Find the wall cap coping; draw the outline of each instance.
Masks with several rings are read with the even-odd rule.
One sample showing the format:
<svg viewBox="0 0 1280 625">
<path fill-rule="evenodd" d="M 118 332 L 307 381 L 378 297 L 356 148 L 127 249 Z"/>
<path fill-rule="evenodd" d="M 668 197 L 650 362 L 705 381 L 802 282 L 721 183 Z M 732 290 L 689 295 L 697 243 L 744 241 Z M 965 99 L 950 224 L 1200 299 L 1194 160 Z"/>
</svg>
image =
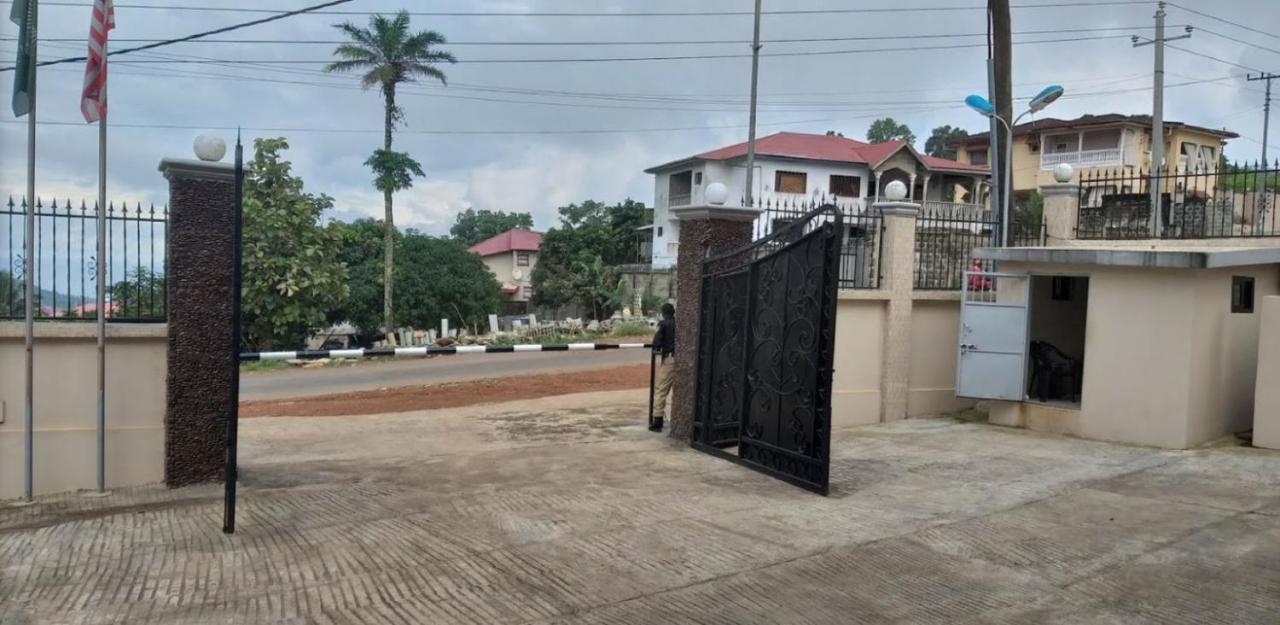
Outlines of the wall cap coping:
<svg viewBox="0 0 1280 625">
<path fill-rule="evenodd" d="M 1080 185 L 1076 183 L 1061 183 L 1057 184 L 1049 184 L 1040 186 L 1040 192 L 1043 197 L 1048 197 L 1069 195 L 1078 197 Z"/>
<path fill-rule="evenodd" d="M 741 222 L 751 222 L 755 220 L 763 213 L 763 209 L 748 207 L 720 205 L 696 205 L 668 209 L 670 213 L 679 220 L 684 221 L 702 219 Z"/>
<path fill-rule="evenodd" d="M 59 321 L 37 321 L 34 325 L 34 336 L 38 339 L 82 339 L 91 340 L 96 339 L 96 324 L 91 322 Z M 107 339 L 165 339 L 168 335 L 168 325 L 164 323 L 107 323 L 106 328 Z M 0 325 L 0 339 L 23 339 L 25 335 L 25 323 L 21 321 L 2 321 Z"/>
<path fill-rule="evenodd" d="M 1162 249 L 1109 247 L 1087 247 L 1055 248 L 1045 247 L 999 248 L 984 247 L 973 250 L 976 259 L 1011 262 L 1071 264 L 1106 266 L 1169 268 L 1178 269 L 1207 269 L 1272 264 L 1280 263 L 1280 247 L 1266 248 L 1166 248 Z"/>
<path fill-rule="evenodd" d="M 231 163 L 202 161 L 193 159 L 167 157 L 161 160 L 158 169 L 164 176 L 166 180 L 184 179 L 214 181 L 234 182 L 235 176 L 235 166 Z"/>
<path fill-rule="evenodd" d="M 881 201 L 873 204 L 872 208 L 879 211 L 882 215 L 889 216 L 909 216 L 913 217 L 918 215 L 921 208 L 921 204 L 903 201 Z"/>
<path fill-rule="evenodd" d="M 888 289 L 843 289 L 839 290 L 837 299 L 843 301 L 887 301 L 895 298 Z M 926 290 L 918 289 L 911 292 L 911 301 L 961 301 L 961 290 Z"/>
</svg>

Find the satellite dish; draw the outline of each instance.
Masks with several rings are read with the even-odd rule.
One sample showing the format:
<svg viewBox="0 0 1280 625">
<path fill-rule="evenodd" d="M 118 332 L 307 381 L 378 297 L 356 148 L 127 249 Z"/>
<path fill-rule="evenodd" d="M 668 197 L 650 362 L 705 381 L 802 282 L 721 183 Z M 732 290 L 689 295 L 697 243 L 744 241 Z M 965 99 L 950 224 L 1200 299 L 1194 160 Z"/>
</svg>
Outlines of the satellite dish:
<svg viewBox="0 0 1280 625">
<path fill-rule="evenodd" d="M 521 280 L 524 278 L 524 274 L 523 270 L 519 269 L 514 269 L 512 273 L 513 279 L 517 280 Z"/>
</svg>

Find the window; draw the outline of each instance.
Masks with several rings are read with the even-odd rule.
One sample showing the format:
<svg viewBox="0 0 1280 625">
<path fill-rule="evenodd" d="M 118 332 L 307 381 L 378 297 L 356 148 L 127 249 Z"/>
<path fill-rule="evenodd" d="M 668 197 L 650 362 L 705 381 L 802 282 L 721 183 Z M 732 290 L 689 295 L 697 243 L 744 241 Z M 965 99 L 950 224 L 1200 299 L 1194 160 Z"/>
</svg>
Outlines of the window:
<svg viewBox="0 0 1280 625">
<path fill-rule="evenodd" d="M 799 172 L 782 171 L 780 170 L 775 172 L 775 180 L 774 191 L 780 193 L 790 193 L 803 194 L 807 193 L 807 173 Z"/>
<path fill-rule="evenodd" d="M 981 149 L 972 149 L 967 151 L 969 162 L 974 165 L 984 165 L 988 164 L 988 149 L 985 148 Z"/>
<path fill-rule="evenodd" d="M 1253 313 L 1254 307 L 1254 278 L 1245 276 L 1233 276 L 1232 280 L 1231 303 L 1231 313 Z"/>
<path fill-rule="evenodd" d="M 833 195 L 843 197 L 860 197 L 861 184 L 861 180 L 859 176 L 836 175 L 831 175 L 829 183 L 829 192 Z"/>
<path fill-rule="evenodd" d="M 701 185 L 702 183 L 703 173 L 699 171 L 700 172 L 694 172 L 693 177 L 693 185 Z"/>
<path fill-rule="evenodd" d="M 516 262 L 517 266 L 525 267 L 529 266 L 530 262 L 530 256 L 529 252 L 518 252 L 517 255 Z"/>
<path fill-rule="evenodd" d="M 657 229 L 657 237 L 662 237 L 664 232 L 662 226 L 658 226 Z"/>
</svg>

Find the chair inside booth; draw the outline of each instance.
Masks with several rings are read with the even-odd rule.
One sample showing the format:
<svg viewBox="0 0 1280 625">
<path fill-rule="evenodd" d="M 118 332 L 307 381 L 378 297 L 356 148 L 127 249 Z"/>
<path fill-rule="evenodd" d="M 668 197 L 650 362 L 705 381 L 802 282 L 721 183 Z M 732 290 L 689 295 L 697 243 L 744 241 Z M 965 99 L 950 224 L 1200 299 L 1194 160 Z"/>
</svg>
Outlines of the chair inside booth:
<svg viewBox="0 0 1280 625">
<path fill-rule="evenodd" d="M 1082 393 L 1085 350 L 1085 331 L 1088 309 L 1088 278 L 1080 276 L 1032 276 L 1027 363 L 1026 394 L 1029 400 L 1050 403 L 1079 405 Z"/>
</svg>

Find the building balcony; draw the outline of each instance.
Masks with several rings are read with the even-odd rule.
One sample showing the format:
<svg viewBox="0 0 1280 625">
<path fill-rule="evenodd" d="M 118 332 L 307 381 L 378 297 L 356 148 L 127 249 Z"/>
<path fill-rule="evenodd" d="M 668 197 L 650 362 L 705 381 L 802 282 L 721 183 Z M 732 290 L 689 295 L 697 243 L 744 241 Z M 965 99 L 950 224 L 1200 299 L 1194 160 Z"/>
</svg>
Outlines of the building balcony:
<svg viewBox="0 0 1280 625">
<path fill-rule="evenodd" d="M 924 202 L 924 210 L 933 214 L 966 215 L 978 215 L 990 213 L 987 206 L 983 204 L 977 204 L 960 202 L 940 201 L 929 200 Z"/>
<path fill-rule="evenodd" d="M 668 207 L 680 207 L 692 205 L 692 193 L 684 193 L 682 194 L 670 194 L 668 197 Z"/>
<path fill-rule="evenodd" d="M 1087 150 L 1060 152 L 1045 152 L 1041 154 L 1041 168 L 1047 170 L 1052 169 L 1061 164 L 1068 164 L 1074 167 L 1093 167 L 1123 164 L 1123 151 L 1118 148 L 1107 149 Z"/>
</svg>

